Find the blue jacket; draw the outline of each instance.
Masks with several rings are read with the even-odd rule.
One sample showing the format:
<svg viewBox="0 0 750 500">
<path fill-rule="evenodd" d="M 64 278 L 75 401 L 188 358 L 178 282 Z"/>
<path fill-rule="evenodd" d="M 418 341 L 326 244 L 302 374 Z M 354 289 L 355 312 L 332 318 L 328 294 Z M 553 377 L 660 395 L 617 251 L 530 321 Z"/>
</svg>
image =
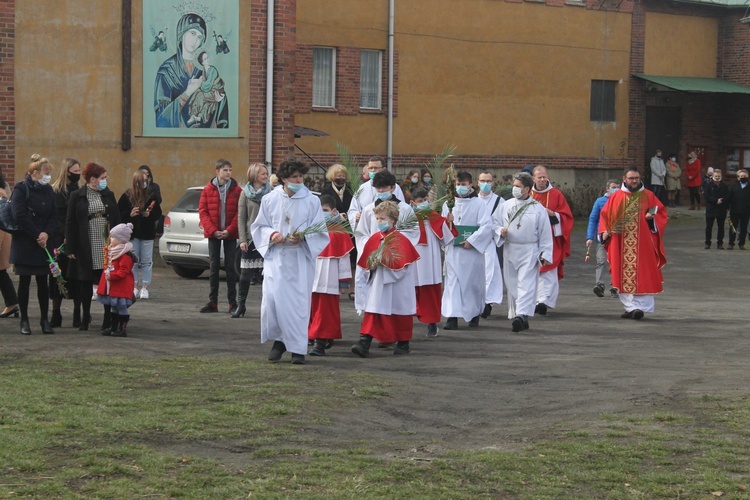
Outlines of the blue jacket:
<svg viewBox="0 0 750 500">
<path fill-rule="evenodd" d="M 596 240 L 598 232 L 600 213 L 602 209 L 608 200 L 610 196 L 606 195 L 596 199 L 589 217 L 589 222 L 587 230 L 587 234 L 586 239 Z"/>
</svg>

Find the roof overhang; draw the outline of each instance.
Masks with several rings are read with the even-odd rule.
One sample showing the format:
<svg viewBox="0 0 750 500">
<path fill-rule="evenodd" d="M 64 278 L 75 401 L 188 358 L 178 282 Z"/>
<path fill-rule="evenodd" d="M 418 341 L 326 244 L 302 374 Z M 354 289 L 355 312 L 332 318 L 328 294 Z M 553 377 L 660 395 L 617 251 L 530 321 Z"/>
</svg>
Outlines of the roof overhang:
<svg viewBox="0 0 750 500">
<path fill-rule="evenodd" d="M 705 5 L 712 6 L 731 8 L 735 8 L 748 7 L 749 3 L 748 0 L 672 0 L 678 3 L 688 3 Z"/>
<path fill-rule="evenodd" d="M 633 76 L 651 83 L 657 85 L 657 91 L 661 87 L 672 90 L 690 93 L 742 94 L 750 94 L 750 87 L 718 78 L 683 77 L 634 74 Z"/>
</svg>

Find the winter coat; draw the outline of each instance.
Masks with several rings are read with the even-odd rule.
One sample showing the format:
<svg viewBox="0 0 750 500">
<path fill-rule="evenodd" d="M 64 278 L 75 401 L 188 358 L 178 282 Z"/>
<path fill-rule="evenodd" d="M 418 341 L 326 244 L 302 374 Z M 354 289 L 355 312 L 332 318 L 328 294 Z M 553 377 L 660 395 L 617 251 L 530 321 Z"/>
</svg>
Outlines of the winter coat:
<svg viewBox="0 0 750 500">
<path fill-rule="evenodd" d="M 162 215 L 162 211 L 160 201 L 156 199 L 151 191 L 148 192 L 149 197 L 146 203 L 147 208 L 153 201 L 154 205 L 148 217 L 140 214 L 134 217 L 130 215 L 133 208 L 133 203 L 129 196 L 130 190 L 127 190 L 120 198 L 118 202 L 118 208 L 120 215 L 121 223 L 133 223 L 133 231 L 131 239 L 148 240 L 154 240 L 156 237 L 156 223 Z"/>
<path fill-rule="evenodd" d="M 221 208 L 221 200 L 218 188 L 214 184 L 212 180 L 202 191 L 199 203 L 199 212 L 200 222 L 204 231 L 204 237 L 209 238 L 214 238 L 213 233 L 221 230 L 220 226 Z M 234 179 L 229 178 L 226 196 L 225 219 L 225 228 L 230 234 L 229 239 L 238 239 L 239 235 L 238 228 L 238 206 L 240 194 L 242 190 Z"/>
<path fill-rule="evenodd" d="M 11 235 L 0 230 L 0 271 L 10 269 L 10 257 L 11 239 Z M 7 193 L 4 189 L 0 188 L 0 197 L 8 197 Z"/>
<path fill-rule="evenodd" d="M 33 181 L 28 174 L 25 179 L 16 185 L 11 200 L 12 211 L 19 229 L 12 239 L 10 261 L 17 266 L 46 267 L 48 263 L 48 258 L 44 249 L 36 242 L 42 231 L 52 238 L 57 230 L 56 208 L 53 189 L 49 184 L 43 185 Z"/>
<path fill-rule="evenodd" d="M 728 195 L 726 203 L 730 211 L 730 215 L 750 215 L 750 183 L 746 184 L 746 188 L 743 188 L 739 181 L 735 181 L 729 186 Z"/>
<path fill-rule="evenodd" d="M 132 299 L 134 291 L 134 276 L 132 271 L 134 264 L 137 260 L 131 252 L 129 252 L 109 263 L 112 268 L 110 271 L 109 292 L 107 294 L 107 288 L 106 273 L 102 272 L 97 290 L 97 295 L 121 298 Z"/>
<path fill-rule="evenodd" d="M 326 184 L 321 191 L 321 195 L 327 194 L 333 197 L 336 202 L 336 207 L 337 211 L 341 214 L 347 214 L 351 204 L 352 200 L 352 190 L 348 183 L 344 190 L 343 199 L 341 198 L 330 183 L 326 183 Z"/>
<path fill-rule="evenodd" d="M 239 238 L 240 242 L 245 242 L 250 243 L 252 239 L 250 228 L 251 224 L 255 221 L 260 210 L 260 204 L 254 200 L 248 199 L 243 190 L 240 196 L 238 206 L 238 224 Z"/>
<path fill-rule="evenodd" d="M 69 259 L 68 277 L 90 282 L 94 280 L 92 251 L 89 237 L 88 222 L 89 218 L 87 192 L 88 187 L 84 185 L 83 187 L 71 193 L 67 211 L 65 236 L 66 246 L 66 253 L 75 255 L 76 259 Z M 100 192 L 105 208 L 105 214 L 110 228 L 120 223 L 120 215 L 113 192 L 106 188 Z"/>
<path fill-rule="evenodd" d="M 683 171 L 687 179 L 685 183 L 686 187 L 697 187 L 701 186 L 702 179 L 701 174 L 701 163 L 699 159 L 695 159 L 692 163 L 688 162 L 685 166 Z"/>
<path fill-rule="evenodd" d="M 722 182 L 717 184 L 712 181 L 704 186 L 704 194 L 706 202 L 706 217 L 725 217 L 728 206 L 727 200 L 729 192 L 727 185 Z M 722 204 L 718 204 L 718 199 L 723 199 Z"/>
<path fill-rule="evenodd" d="M 50 239 L 55 241 L 48 246 L 59 247 L 64 241 L 66 225 L 67 209 L 70 193 L 80 188 L 76 182 L 68 185 L 66 189 L 58 192 L 54 191 L 58 228 L 56 234 L 53 239 L 51 234 Z"/>
</svg>

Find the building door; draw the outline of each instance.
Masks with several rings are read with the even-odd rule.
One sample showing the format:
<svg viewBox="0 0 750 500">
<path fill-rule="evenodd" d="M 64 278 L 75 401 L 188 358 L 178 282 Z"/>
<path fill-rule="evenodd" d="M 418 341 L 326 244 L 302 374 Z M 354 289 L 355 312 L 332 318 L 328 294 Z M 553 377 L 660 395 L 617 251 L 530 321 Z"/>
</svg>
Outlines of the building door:
<svg viewBox="0 0 750 500">
<path fill-rule="evenodd" d="M 669 154 L 679 154 L 681 123 L 681 108 L 677 107 L 647 107 L 646 124 L 646 128 L 645 153 L 646 163 L 645 167 L 649 167 L 650 160 L 654 155 L 657 148 L 662 150 L 665 161 Z M 650 168 L 644 168 L 645 185 L 650 185 Z"/>
</svg>

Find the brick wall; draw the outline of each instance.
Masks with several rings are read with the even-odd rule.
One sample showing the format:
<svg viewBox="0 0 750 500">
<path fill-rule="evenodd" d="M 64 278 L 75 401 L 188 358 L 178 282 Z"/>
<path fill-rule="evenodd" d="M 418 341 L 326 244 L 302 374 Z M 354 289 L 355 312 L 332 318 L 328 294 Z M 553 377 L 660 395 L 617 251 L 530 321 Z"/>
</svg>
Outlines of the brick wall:
<svg viewBox="0 0 750 500">
<path fill-rule="evenodd" d="M 750 26 L 742 24 L 738 21 L 744 14 L 744 10 L 732 10 L 720 19 L 719 30 L 719 51 L 717 65 L 717 76 L 741 84 L 750 85 Z"/>
<path fill-rule="evenodd" d="M 0 5 L 0 146 L 0 170 L 5 178 L 10 184 L 14 184 L 15 154 L 15 112 L 14 79 L 15 24 L 15 0 L 1 0 Z"/>
</svg>

